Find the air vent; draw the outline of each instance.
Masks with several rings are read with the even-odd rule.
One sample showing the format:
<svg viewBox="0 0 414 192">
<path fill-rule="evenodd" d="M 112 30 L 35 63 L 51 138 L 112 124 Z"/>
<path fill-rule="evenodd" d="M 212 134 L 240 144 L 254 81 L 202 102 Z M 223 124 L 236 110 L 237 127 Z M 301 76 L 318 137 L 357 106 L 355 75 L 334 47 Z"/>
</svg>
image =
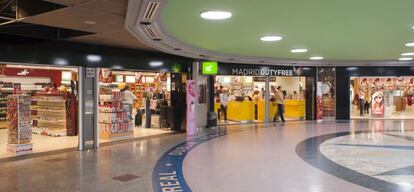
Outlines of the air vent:
<svg viewBox="0 0 414 192">
<path fill-rule="evenodd" d="M 152 20 L 153 16 L 154 17 L 157 10 L 160 4 L 159 2 L 149 2 L 144 13 L 144 18 L 142 19 L 147 20 Z"/>
<path fill-rule="evenodd" d="M 147 32 L 152 39 L 157 39 L 158 37 L 154 31 L 152 30 L 153 29 L 148 26 L 146 29 Z"/>
</svg>

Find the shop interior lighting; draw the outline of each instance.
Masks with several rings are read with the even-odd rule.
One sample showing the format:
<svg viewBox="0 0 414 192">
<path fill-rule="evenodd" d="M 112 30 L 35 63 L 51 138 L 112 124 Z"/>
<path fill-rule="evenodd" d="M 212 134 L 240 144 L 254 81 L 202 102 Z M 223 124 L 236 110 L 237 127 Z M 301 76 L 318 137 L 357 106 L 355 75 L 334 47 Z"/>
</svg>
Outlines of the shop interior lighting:
<svg viewBox="0 0 414 192">
<path fill-rule="evenodd" d="M 402 53 L 401 56 L 414 56 L 414 52 L 410 52 L 408 53 Z"/>
<path fill-rule="evenodd" d="M 152 67 L 158 67 L 163 66 L 163 62 L 161 61 L 152 61 L 148 64 Z"/>
<path fill-rule="evenodd" d="M 413 58 L 407 57 L 403 57 L 398 59 L 401 61 L 409 61 L 413 60 Z"/>
<path fill-rule="evenodd" d="M 280 36 L 264 36 L 260 38 L 261 41 L 268 42 L 278 41 L 282 40 L 282 37 Z"/>
<path fill-rule="evenodd" d="M 213 10 L 208 10 L 210 11 L 205 11 L 200 14 L 200 15 L 203 19 L 214 20 L 219 20 L 230 19 L 228 18 L 232 17 L 232 13 L 227 11 Z"/>
<path fill-rule="evenodd" d="M 410 47 L 414 47 L 414 42 L 409 42 L 411 43 L 406 43 L 405 46 Z"/>
<path fill-rule="evenodd" d="M 310 57 L 310 60 L 323 60 L 324 58 L 325 57 L 317 56 L 313 56 L 315 57 Z"/>
<path fill-rule="evenodd" d="M 308 51 L 307 49 L 292 49 L 291 52 L 294 53 L 304 53 Z"/>
<path fill-rule="evenodd" d="M 91 62 L 100 62 L 102 59 L 102 57 L 98 55 L 87 55 L 87 60 Z"/>
<path fill-rule="evenodd" d="M 55 58 L 54 61 L 55 64 L 58 65 L 68 65 L 69 64 L 67 60 L 68 59 L 60 58 Z"/>
</svg>

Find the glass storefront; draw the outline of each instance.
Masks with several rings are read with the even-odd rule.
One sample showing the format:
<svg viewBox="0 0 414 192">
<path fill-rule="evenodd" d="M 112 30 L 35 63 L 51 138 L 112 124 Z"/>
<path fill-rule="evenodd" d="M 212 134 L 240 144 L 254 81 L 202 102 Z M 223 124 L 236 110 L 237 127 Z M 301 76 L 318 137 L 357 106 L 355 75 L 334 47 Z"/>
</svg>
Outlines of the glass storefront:
<svg viewBox="0 0 414 192">
<path fill-rule="evenodd" d="M 77 68 L 63 67 L 54 67 L 35 65 L 11 65 L 1 64 L 0 70 L 0 158 L 5 158 L 23 154 L 44 152 L 77 147 L 78 143 L 77 110 L 77 100 L 78 90 L 77 86 L 78 74 Z"/>
<path fill-rule="evenodd" d="M 403 77 L 383 77 L 379 76 L 377 77 L 351 77 L 350 82 L 350 113 L 351 119 L 410 119 L 414 118 L 413 98 L 414 90 L 414 77 L 407 76 Z"/>
<path fill-rule="evenodd" d="M 219 124 L 236 123 L 261 122 L 265 122 L 266 104 L 265 100 L 266 88 L 266 78 L 258 76 L 231 76 L 219 75 L 215 77 L 215 90 L 214 94 L 215 110 L 218 114 Z M 305 119 L 306 115 L 305 89 L 306 85 L 305 77 L 294 76 L 296 77 L 269 77 L 270 97 L 269 115 L 270 121 L 275 120 L 283 120 L 279 117 L 276 117 L 278 109 L 278 103 L 276 94 L 280 93 L 284 107 L 284 120 L 296 120 Z M 280 90 L 275 89 L 280 86 Z"/>
<path fill-rule="evenodd" d="M 99 122 L 98 129 L 100 142 L 107 142 L 116 140 L 163 134 L 171 132 L 171 128 L 173 125 L 174 116 L 172 104 L 172 89 L 175 89 L 176 84 L 171 81 L 172 77 L 172 73 L 162 72 L 153 72 L 133 71 L 113 70 L 100 68 L 99 89 Z M 185 74 L 181 80 L 186 81 Z"/>
</svg>

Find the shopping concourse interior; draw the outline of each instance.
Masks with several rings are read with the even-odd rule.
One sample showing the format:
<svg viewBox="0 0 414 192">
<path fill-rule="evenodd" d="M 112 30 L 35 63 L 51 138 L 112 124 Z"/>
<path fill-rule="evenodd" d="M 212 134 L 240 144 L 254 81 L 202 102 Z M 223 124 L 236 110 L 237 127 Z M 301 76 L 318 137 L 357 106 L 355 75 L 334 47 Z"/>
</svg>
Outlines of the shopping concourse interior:
<svg viewBox="0 0 414 192">
<path fill-rule="evenodd" d="M 0 0 L 0 192 L 76 191 L 87 192 L 192 192 L 239 192 L 243 191 L 274 192 L 406 192 L 414 190 L 414 0 L 344 0 L 340 1 L 316 0 L 122 0 Z"/>
</svg>

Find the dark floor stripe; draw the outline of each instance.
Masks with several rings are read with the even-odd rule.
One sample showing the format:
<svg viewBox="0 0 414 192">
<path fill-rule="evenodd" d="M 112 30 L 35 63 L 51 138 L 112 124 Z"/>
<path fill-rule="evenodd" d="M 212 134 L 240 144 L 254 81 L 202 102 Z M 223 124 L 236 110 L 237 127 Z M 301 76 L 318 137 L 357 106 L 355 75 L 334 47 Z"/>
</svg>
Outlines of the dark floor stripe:
<svg viewBox="0 0 414 192">
<path fill-rule="evenodd" d="M 310 138 L 303 141 L 296 146 L 296 153 L 305 161 L 315 167 L 323 171 L 340 178 L 353 183 L 378 191 L 388 192 L 411 191 L 411 189 L 389 182 L 382 180 L 366 175 L 360 173 L 340 165 L 332 161 L 327 158 L 321 153 L 319 149 L 321 144 L 326 141 L 337 137 L 346 136 L 350 134 L 349 132 L 342 132 L 340 133 L 336 133 L 323 135 Z M 357 134 L 363 132 L 356 132 Z"/>
</svg>

